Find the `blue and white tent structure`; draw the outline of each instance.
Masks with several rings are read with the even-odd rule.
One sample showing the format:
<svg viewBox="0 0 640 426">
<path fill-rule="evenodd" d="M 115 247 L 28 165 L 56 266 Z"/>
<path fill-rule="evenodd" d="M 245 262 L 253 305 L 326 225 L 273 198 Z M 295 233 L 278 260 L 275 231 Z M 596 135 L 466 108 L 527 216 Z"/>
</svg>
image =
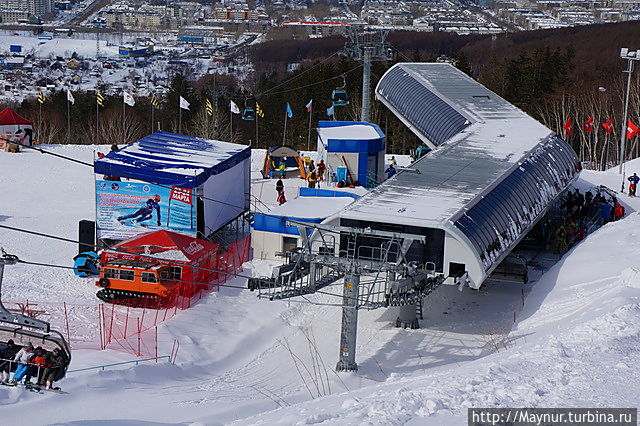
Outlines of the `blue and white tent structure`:
<svg viewBox="0 0 640 426">
<path fill-rule="evenodd" d="M 384 158 L 386 146 L 386 136 L 376 124 L 361 122 L 329 121 L 320 121 L 317 129 L 318 137 L 317 149 L 318 153 L 318 160 L 323 159 L 327 167 L 327 172 L 331 177 L 334 173 L 337 181 L 349 179 L 345 175 L 347 166 L 353 180 L 363 187 L 375 186 L 380 182 L 385 169 Z"/>
<path fill-rule="evenodd" d="M 94 161 L 96 180 L 96 226 L 98 239 L 120 240 L 151 230 L 166 229 L 192 236 L 207 236 L 249 210 L 251 148 L 247 146 L 166 132 L 156 132 Z"/>
<path fill-rule="evenodd" d="M 406 258 L 422 264 L 430 263 L 438 273 L 477 288 L 544 215 L 548 209 L 579 175 L 581 164 L 573 149 L 557 134 L 451 65 L 443 63 L 399 63 L 390 68 L 382 77 L 376 89 L 376 96 L 425 143 L 432 147 L 432 151 L 328 220 L 328 224 L 425 235 L 426 243 L 414 241 Z"/>
</svg>

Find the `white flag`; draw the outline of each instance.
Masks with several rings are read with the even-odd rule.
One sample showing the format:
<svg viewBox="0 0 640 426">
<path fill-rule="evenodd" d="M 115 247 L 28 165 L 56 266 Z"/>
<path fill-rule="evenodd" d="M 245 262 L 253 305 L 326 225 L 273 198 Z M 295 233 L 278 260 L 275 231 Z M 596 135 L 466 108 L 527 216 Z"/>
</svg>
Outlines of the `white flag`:
<svg viewBox="0 0 640 426">
<path fill-rule="evenodd" d="M 135 101 L 134 97 L 130 94 L 128 92 L 124 91 L 123 93 L 123 97 L 124 103 L 130 106 L 134 106 L 135 105 Z"/>
<path fill-rule="evenodd" d="M 238 106 L 232 101 L 230 101 L 230 109 L 232 113 L 236 114 L 240 114 L 241 112 Z"/>
<path fill-rule="evenodd" d="M 67 90 L 67 98 L 68 102 L 71 102 L 71 104 L 74 104 L 75 100 L 70 90 Z"/>
<path fill-rule="evenodd" d="M 181 96 L 180 97 L 179 104 L 180 108 L 184 109 L 189 110 L 190 103 L 185 99 Z"/>
</svg>

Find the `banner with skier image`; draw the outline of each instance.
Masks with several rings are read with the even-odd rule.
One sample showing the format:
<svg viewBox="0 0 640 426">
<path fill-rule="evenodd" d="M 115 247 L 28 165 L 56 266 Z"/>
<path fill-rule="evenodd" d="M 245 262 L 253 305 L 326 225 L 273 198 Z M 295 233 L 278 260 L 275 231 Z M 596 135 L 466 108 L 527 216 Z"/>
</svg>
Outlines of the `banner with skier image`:
<svg viewBox="0 0 640 426">
<path fill-rule="evenodd" d="M 98 239 L 111 239 L 122 240 L 144 232 L 160 229 L 170 230 L 195 237 L 197 224 L 195 199 L 191 189 L 161 186 L 145 183 L 96 180 L 96 227 Z"/>
</svg>

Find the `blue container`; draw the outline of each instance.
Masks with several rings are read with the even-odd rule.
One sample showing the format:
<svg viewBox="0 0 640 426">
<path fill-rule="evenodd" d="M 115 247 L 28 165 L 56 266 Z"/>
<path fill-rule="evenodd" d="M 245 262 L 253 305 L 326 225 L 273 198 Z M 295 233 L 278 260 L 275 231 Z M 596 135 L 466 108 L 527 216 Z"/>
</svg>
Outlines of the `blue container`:
<svg viewBox="0 0 640 426">
<path fill-rule="evenodd" d="M 22 46 L 20 45 L 10 45 L 10 52 L 14 52 L 19 53 L 22 51 Z"/>
<path fill-rule="evenodd" d="M 347 183 L 347 167 L 337 167 L 336 170 L 336 180 L 337 182 L 341 181 L 345 181 L 343 182 Z"/>
</svg>

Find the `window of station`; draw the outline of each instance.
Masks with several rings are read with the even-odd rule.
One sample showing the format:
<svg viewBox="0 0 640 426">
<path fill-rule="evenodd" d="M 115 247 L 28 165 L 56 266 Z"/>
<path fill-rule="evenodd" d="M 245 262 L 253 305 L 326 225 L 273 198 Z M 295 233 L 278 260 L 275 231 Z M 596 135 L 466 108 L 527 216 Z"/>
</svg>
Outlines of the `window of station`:
<svg viewBox="0 0 640 426">
<path fill-rule="evenodd" d="M 466 266 L 465 264 L 450 262 L 449 265 L 449 276 L 457 278 L 462 276 L 466 271 Z"/>
<path fill-rule="evenodd" d="M 294 237 L 282 237 L 282 251 L 286 252 L 294 249 L 297 248 L 298 244 L 298 239 Z"/>
</svg>

